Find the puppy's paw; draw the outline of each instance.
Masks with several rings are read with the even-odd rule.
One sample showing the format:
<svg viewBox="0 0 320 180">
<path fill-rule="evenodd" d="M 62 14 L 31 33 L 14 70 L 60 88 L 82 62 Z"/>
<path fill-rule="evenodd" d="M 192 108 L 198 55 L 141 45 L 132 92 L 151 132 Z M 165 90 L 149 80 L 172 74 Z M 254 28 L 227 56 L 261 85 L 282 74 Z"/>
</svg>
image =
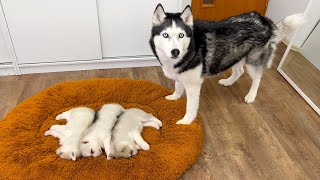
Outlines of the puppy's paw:
<svg viewBox="0 0 320 180">
<path fill-rule="evenodd" d="M 60 114 L 56 116 L 55 120 L 60 120 L 65 119 L 64 115 L 62 114 Z"/>
<path fill-rule="evenodd" d="M 173 94 L 171 95 L 167 95 L 165 98 L 168 100 L 176 100 L 180 98 L 181 97 L 176 96 L 178 95 Z"/>
<path fill-rule="evenodd" d="M 151 118 L 151 120 L 155 122 L 160 126 L 158 127 L 162 127 L 162 122 L 158 119 L 155 117 Z"/>
<path fill-rule="evenodd" d="M 257 94 L 252 93 L 248 93 L 245 97 L 245 101 L 246 103 L 250 103 L 254 102 L 256 95 Z"/>
<path fill-rule="evenodd" d="M 182 119 L 178 121 L 177 120 L 176 124 L 182 124 L 187 125 L 192 123 L 193 122 L 188 120 Z"/>
<path fill-rule="evenodd" d="M 221 81 L 220 79 L 218 83 L 223 86 L 230 86 L 234 83 L 231 82 L 227 79 L 221 79 Z"/>
<path fill-rule="evenodd" d="M 113 154 L 109 154 L 108 156 L 107 154 L 107 160 L 111 160 L 113 158 L 112 155 Z"/>
<path fill-rule="evenodd" d="M 131 151 L 131 155 L 134 156 L 138 154 L 138 149 L 136 147 L 135 149 Z"/>
<path fill-rule="evenodd" d="M 146 143 L 146 144 L 141 145 L 141 149 L 145 150 L 149 150 L 150 149 L 150 145 Z"/>
<path fill-rule="evenodd" d="M 62 154 L 61 147 L 60 146 L 57 150 L 56 148 L 56 154 L 61 155 Z"/>
<path fill-rule="evenodd" d="M 48 131 L 44 132 L 44 136 L 48 136 L 51 135 L 50 130 L 46 130 Z"/>
<path fill-rule="evenodd" d="M 135 144 L 135 147 L 137 150 L 142 149 L 138 144 Z"/>
</svg>

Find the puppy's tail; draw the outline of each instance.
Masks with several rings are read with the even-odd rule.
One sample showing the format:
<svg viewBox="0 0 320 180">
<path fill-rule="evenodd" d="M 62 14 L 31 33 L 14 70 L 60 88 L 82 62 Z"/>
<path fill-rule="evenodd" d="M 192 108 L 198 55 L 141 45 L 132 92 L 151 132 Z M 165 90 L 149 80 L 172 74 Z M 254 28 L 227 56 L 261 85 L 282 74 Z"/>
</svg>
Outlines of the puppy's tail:
<svg viewBox="0 0 320 180">
<path fill-rule="evenodd" d="M 296 14 L 294 14 L 289 16 L 285 18 L 277 24 L 278 32 L 279 33 L 278 36 L 280 42 L 285 36 L 294 31 L 298 28 L 305 23 L 306 23 L 306 18 L 304 14 L 300 13 Z"/>
</svg>

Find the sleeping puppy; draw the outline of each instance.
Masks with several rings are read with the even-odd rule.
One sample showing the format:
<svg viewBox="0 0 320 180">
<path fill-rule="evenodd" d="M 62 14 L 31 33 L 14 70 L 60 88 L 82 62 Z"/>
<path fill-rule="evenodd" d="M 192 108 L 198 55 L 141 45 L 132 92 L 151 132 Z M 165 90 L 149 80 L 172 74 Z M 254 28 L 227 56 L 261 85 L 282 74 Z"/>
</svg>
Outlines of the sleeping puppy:
<svg viewBox="0 0 320 180">
<path fill-rule="evenodd" d="M 89 129 L 87 133 L 83 138 L 81 141 L 80 145 L 80 149 L 81 153 L 84 157 L 88 157 L 91 156 L 96 157 L 102 154 L 102 152 L 101 148 L 104 148 L 107 155 L 107 159 L 110 159 L 109 155 L 110 153 L 110 146 L 111 142 L 112 130 L 118 120 L 118 116 L 119 116 L 124 112 L 124 108 L 121 105 L 117 104 L 104 104 L 97 114 L 98 116 L 96 120 Z"/>
<path fill-rule="evenodd" d="M 162 122 L 151 114 L 145 112 L 139 109 L 132 108 L 125 111 L 119 118 L 118 122 L 114 128 L 113 131 L 112 147 L 112 151 L 110 157 L 120 158 L 122 157 L 127 158 L 137 154 L 138 149 L 149 150 L 150 146 L 147 142 L 145 142 L 141 135 L 142 130 L 144 126 L 149 126 L 158 129 L 162 126 Z"/>
<path fill-rule="evenodd" d="M 45 136 L 51 135 L 60 139 L 60 143 L 61 147 L 56 150 L 56 154 L 58 154 L 61 158 L 66 159 L 71 159 L 75 161 L 81 155 L 79 147 L 79 143 L 86 130 L 92 123 L 95 115 L 95 111 L 89 108 L 85 107 L 78 107 L 62 113 L 56 117 L 56 120 L 66 119 L 67 121 L 66 125 L 53 125 L 49 130 L 44 133 Z"/>
</svg>

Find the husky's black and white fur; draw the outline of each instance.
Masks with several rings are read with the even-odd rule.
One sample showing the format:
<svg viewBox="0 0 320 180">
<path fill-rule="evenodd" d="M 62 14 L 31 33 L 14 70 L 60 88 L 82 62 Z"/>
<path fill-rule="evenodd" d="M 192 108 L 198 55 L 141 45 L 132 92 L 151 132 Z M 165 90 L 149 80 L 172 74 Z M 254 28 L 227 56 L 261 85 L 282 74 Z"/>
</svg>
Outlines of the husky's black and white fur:
<svg viewBox="0 0 320 180">
<path fill-rule="evenodd" d="M 182 13 L 166 13 L 160 3 L 156 8 L 153 16 L 152 23 L 153 23 L 150 44 L 154 54 L 162 65 L 162 69 L 166 77 L 175 80 L 175 92 L 171 95 L 165 97 L 169 100 L 175 100 L 181 97 L 185 89 L 186 90 L 187 100 L 186 115 L 176 124 L 188 124 L 192 123 L 197 114 L 199 103 L 200 89 L 206 75 L 215 75 L 231 67 L 232 69 L 232 74 L 229 78 L 220 80 L 219 84 L 226 86 L 232 85 L 244 72 L 244 66 L 246 66 L 247 71 L 252 80 L 252 84 L 248 94 L 244 97 L 245 102 L 250 103 L 254 101 L 256 96 L 263 70 L 271 66 L 274 52 L 278 43 L 280 42 L 283 32 L 293 30 L 302 23 L 303 15 L 299 14 L 293 15 L 286 18 L 276 25 L 269 19 L 254 12 L 247 13 L 229 18 L 218 22 L 202 21 L 194 21 L 192 15 L 190 6 L 187 6 Z"/>
</svg>

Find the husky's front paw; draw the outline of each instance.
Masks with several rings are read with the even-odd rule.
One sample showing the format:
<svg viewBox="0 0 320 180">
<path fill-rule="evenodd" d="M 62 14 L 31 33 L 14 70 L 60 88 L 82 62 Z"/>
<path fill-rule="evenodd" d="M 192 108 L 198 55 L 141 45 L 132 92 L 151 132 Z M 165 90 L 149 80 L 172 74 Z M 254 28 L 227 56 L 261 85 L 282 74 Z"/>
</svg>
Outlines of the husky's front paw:
<svg viewBox="0 0 320 180">
<path fill-rule="evenodd" d="M 176 124 L 183 124 L 187 125 L 192 123 L 193 122 L 188 120 L 182 119 L 178 121 L 177 120 Z"/>
<path fill-rule="evenodd" d="M 231 82 L 227 79 L 221 79 L 221 81 L 220 79 L 218 83 L 223 86 L 230 86 L 234 83 Z"/>
<path fill-rule="evenodd" d="M 180 97 L 174 94 L 172 94 L 165 97 L 167 100 L 176 100 L 180 98 Z"/>
<path fill-rule="evenodd" d="M 250 103 L 254 102 L 255 98 L 256 98 L 256 94 L 252 93 L 248 93 L 245 97 L 245 101 L 246 103 Z"/>
</svg>

